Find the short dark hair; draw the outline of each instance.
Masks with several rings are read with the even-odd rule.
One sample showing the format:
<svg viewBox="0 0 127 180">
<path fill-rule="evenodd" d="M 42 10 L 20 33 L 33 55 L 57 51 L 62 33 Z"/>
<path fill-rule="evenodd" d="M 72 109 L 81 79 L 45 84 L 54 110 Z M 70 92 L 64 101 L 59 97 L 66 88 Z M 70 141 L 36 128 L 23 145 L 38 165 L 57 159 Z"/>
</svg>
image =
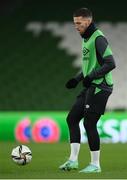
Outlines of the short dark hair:
<svg viewBox="0 0 127 180">
<path fill-rule="evenodd" d="M 80 17 L 78 16 L 87 17 L 91 17 L 92 19 L 92 14 L 91 10 L 90 10 L 87 8 L 81 8 L 77 10 L 73 13 L 73 17 Z"/>
</svg>

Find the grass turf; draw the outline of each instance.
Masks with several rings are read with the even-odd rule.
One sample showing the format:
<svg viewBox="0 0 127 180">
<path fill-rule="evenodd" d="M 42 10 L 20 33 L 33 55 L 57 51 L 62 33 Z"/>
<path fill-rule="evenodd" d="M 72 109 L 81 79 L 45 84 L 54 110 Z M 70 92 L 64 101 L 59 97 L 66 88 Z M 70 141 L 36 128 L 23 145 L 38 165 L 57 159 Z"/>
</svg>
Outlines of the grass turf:
<svg viewBox="0 0 127 180">
<path fill-rule="evenodd" d="M 101 161 L 102 173 L 94 174 L 82 174 L 77 171 L 63 172 L 58 169 L 59 165 L 60 165 L 66 161 L 69 154 L 69 144 L 65 143 L 51 144 L 36 144 L 32 143 L 28 144 L 28 147 L 32 150 L 33 158 L 31 163 L 25 166 L 19 166 L 13 163 L 11 159 L 11 152 L 12 148 L 18 145 L 17 143 L 9 142 L 0 142 L 0 178 L 18 179 L 22 178 L 27 179 L 39 179 L 37 178 L 44 179 L 81 179 L 79 178 L 86 179 L 121 179 L 127 178 L 127 145 L 125 144 L 102 144 L 101 147 Z M 79 170 L 83 168 L 88 164 L 90 160 L 88 146 L 87 144 L 82 144 L 80 153 L 79 158 Z"/>
</svg>

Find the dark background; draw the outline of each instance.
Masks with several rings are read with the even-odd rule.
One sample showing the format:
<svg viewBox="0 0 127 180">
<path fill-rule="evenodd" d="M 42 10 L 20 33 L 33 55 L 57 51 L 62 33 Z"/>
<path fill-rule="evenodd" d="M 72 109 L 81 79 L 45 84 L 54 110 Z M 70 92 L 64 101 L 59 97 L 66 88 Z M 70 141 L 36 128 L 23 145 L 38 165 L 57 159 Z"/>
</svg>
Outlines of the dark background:
<svg viewBox="0 0 127 180">
<path fill-rule="evenodd" d="M 83 7 L 87 7 L 91 9 L 96 20 L 97 21 L 110 21 L 114 22 L 121 21 L 126 21 L 127 19 L 126 10 L 126 6 L 127 4 L 125 0 L 117 1 L 111 0 L 113 1 L 108 1 L 96 0 L 98 1 L 90 0 L 71 0 L 67 1 L 67 0 L 63 1 L 55 0 L 51 1 L 51 0 L 42 1 L 38 0 L 1 0 L 0 3 L 0 14 L 3 15 L 15 18 L 21 20 L 26 20 L 31 19 L 36 20 L 49 21 L 54 20 L 61 21 L 65 21 L 70 20 L 71 22 L 73 12 L 78 8 Z"/>
</svg>

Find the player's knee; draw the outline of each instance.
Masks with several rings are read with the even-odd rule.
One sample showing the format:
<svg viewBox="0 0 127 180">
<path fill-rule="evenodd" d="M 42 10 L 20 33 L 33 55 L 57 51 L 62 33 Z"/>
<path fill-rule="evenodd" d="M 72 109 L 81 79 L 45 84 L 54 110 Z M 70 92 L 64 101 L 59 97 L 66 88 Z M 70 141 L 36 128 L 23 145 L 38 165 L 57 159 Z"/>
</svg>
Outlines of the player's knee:
<svg viewBox="0 0 127 180">
<path fill-rule="evenodd" d="M 96 122 L 98 121 L 95 121 L 96 117 L 97 116 L 95 116 L 89 112 L 85 114 L 84 121 L 84 125 L 85 129 L 89 131 L 89 130 L 97 128 L 96 127 Z"/>
<path fill-rule="evenodd" d="M 72 127 L 77 124 L 77 122 L 75 116 L 73 114 L 69 113 L 66 120 L 69 127 Z"/>
<path fill-rule="evenodd" d="M 88 125 L 87 120 L 84 119 L 84 126 L 86 130 L 88 129 Z"/>
<path fill-rule="evenodd" d="M 69 113 L 66 119 L 68 126 L 70 127 L 72 123 L 72 118 L 70 114 Z"/>
</svg>

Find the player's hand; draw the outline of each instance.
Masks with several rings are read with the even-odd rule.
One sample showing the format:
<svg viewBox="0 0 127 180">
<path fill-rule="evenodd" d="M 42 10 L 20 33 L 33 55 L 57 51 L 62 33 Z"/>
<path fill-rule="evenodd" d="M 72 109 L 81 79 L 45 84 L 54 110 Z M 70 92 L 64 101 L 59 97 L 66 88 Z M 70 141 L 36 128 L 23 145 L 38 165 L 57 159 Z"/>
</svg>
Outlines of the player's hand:
<svg viewBox="0 0 127 180">
<path fill-rule="evenodd" d="M 78 85 L 78 81 L 74 78 L 73 78 L 69 80 L 65 85 L 67 89 L 71 89 L 76 87 Z"/>
<path fill-rule="evenodd" d="M 86 76 L 83 80 L 83 86 L 87 88 L 89 88 L 91 85 L 92 79 L 88 76 Z"/>
</svg>

